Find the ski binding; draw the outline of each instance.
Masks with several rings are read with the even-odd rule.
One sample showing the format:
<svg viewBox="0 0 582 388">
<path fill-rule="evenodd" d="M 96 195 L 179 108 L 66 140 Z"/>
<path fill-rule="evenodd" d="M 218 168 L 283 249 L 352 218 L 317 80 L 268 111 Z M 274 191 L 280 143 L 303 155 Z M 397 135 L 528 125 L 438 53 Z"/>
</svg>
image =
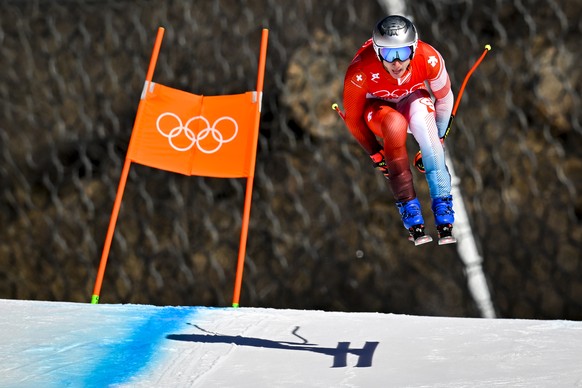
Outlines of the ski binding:
<svg viewBox="0 0 582 388">
<path fill-rule="evenodd" d="M 424 225 L 420 224 L 418 225 L 413 225 L 413 226 L 409 228 L 409 238 L 408 236 L 409 241 L 410 241 L 414 242 L 415 246 L 421 245 L 432 241 L 432 237 L 430 235 L 426 235 L 424 231 Z"/>
<path fill-rule="evenodd" d="M 445 224 L 441 225 L 438 225 L 437 228 L 439 238 L 438 240 L 438 244 L 441 245 L 456 243 L 457 239 L 452 235 L 452 225 L 450 224 Z"/>
</svg>

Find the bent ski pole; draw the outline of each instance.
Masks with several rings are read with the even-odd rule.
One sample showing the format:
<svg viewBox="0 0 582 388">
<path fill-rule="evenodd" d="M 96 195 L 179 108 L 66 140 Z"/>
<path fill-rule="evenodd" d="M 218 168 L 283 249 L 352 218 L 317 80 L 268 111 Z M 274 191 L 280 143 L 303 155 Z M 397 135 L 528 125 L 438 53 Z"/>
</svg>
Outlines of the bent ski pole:
<svg viewBox="0 0 582 388">
<path fill-rule="evenodd" d="M 484 58 L 487 53 L 491 50 L 491 45 L 487 44 L 486 43 L 484 51 L 468 72 L 465 77 L 462 84 L 460 89 L 451 114 L 447 128 L 444 135 L 441 139 L 445 139 L 448 135 L 452 126 L 456 113 L 466 86 L 468 81 L 472 74 L 480 64 Z"/>
</svg>

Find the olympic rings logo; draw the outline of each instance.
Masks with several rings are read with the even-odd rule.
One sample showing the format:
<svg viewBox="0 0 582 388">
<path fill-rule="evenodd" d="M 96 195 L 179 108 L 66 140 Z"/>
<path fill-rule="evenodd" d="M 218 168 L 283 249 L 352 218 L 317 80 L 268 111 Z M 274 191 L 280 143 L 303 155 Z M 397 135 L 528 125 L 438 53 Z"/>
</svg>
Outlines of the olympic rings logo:
<svg viewBox="0 0 582 388">
<path fill-rule="evenodd" d="M 216 152 L 221 148 L 223 144 L 233 141 L 238 133 L 238 124 L 233 118 L 226 116 L 220 117 L 211 125 L 205 117 L 201 116 L 196 116 L 191 118 L 183 124 L 179 116 L 171 112 L 167 112 L 160 115 L 156 122 L 156 126 L 159 133 L 163 136 L 167 138 L 170 145 L 174 150 L 182 152 L 188 151 L 195 145 L 202 153 L 211 154 Z M 230 137 L 225 138 L 221 131 L 217 129 L 217 125 L 223 121 L 229 121 L 233 123 L 234 127 L 234 132 Z M 169 117 L 175 119 L 176 125 L 171 128 L 167 133 L 162 130 L 160 123 L 164 117 Z M 196 134 L 189 126 L 197 120 L 203 121 L 206 127 Z M 174 140 L 183 134 L 191 143 L 184 147 L 177 146 Z M 206 141 L 204 146 L 200 143 L 210 135 L 216 144 L 216 147 L 210 147 Z"/>
</svg>

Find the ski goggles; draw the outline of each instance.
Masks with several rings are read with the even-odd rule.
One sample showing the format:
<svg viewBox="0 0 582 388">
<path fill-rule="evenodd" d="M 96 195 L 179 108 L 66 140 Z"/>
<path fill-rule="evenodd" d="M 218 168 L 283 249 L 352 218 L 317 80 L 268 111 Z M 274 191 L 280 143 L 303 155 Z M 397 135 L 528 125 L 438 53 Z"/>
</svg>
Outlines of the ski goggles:
<svg viewBox="0 0 582 388">
<path fill-rule="evenodd" d="M 386 62 L 391 63 L 397 60 L 402 62 L 408 60 L 412 55 L 412 46 L 407 46 L 405 47 L 397 48 L 393 48 L 379 47 L 378 52 L 379 56 Z"/>
</svg>

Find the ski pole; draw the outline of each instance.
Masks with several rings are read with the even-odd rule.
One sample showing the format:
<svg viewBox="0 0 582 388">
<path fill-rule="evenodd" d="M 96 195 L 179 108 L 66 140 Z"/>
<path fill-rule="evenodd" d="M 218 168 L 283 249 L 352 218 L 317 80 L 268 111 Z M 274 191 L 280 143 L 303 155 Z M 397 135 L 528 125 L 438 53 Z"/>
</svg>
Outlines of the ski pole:
<svg viewBox="0 0 582 388">
<path fill-rule="evenodd" d="M 459 90 L 458 96 L 455 102 L 449 122 L 446 130 L 444 135 L 441 139 L 445 139 L 448 135 L 452 126 L 456 113 L 466 86 L 468 81 L 472 74 L 480 64 L 486 55 L 491 49 L 491 45 L 487 44 L 486 43 L 484 51 L 468 72 L 465 77 L 461 86 Z"/>
</svg>

